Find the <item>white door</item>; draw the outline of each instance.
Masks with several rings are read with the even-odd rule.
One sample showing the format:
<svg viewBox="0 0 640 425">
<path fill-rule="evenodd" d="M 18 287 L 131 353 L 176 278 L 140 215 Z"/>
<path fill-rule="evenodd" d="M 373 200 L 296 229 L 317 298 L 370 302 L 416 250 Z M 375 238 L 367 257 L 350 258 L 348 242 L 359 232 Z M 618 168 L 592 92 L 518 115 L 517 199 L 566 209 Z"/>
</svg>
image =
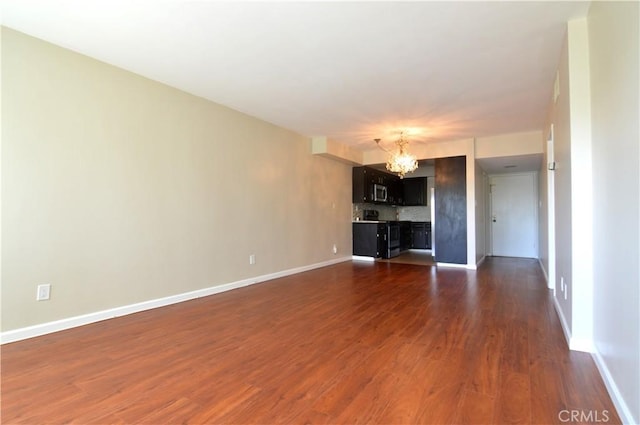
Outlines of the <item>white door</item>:
<svg viewBox="0 0 640 425">
<path fill-rule="evenodd" d="M 492 256 L 502 256 L 536 258 L 538 254 L 537 243 L 537 189 L 535 172 L 525 174 L 508 174 L 491 176 L 490 180 L 491 196 L 491 226 Z"/>
</svg>

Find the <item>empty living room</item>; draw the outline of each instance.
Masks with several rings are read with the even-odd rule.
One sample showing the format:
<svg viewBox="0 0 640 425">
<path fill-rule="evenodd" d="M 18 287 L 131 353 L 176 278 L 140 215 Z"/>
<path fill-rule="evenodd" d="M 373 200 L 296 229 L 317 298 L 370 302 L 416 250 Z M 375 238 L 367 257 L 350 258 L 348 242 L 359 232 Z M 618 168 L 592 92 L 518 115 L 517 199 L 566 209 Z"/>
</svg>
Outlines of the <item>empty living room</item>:
<svg viewBox="0 0 640 425">
<path fill-rule="evenodd" d="M 5 424 L 636 424 L 640 423 L 640 3 L 636 1 L 461 2 L 399 1 L 325 2 L 3 0 L 1 17 L 0 298 L 0 419 Z"/>
</svg>

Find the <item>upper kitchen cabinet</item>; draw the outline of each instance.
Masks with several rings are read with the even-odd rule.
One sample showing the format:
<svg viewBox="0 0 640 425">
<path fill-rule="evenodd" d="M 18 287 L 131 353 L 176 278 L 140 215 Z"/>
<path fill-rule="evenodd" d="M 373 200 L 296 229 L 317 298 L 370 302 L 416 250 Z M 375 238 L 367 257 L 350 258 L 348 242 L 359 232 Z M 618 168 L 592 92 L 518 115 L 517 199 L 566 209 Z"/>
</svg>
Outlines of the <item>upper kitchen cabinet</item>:
<svg viewBox="0 0 640 425">
<path fill-rule="evenodd" d="M 389 174 L 379 170 L 368 167 L 354 167 L 352 171 L 352 199 L 353 203 L 372 203 L 391 204 L 395 205 L 402 201 L 402 192 L 398 187 L 399 178 L 395 175 Z"/>
<path fill-rule="evenodd" d="M 416 178 L 406 178 L 402 180 L 404 199 L 404 206 L 427 206 L 429 197 L 428 194 L 428 190 L 427 177 L 418 177 Z"/>
<path fill-rule="evenodd" d="M 388 203 L 392 205 L 404 205 L 404 193 L 402 181 L 399 177 L 395 176 L 391 176 L 387 185 L 388 191 Z"/>
<path fill-rule="evenodd" d="M 374 190 L 374 185 L 376 180 L 376 171 L 365 167 L 354 167 L 352 170 L 352 198 L 353 203 L 373 202 Z"/>
</svg>

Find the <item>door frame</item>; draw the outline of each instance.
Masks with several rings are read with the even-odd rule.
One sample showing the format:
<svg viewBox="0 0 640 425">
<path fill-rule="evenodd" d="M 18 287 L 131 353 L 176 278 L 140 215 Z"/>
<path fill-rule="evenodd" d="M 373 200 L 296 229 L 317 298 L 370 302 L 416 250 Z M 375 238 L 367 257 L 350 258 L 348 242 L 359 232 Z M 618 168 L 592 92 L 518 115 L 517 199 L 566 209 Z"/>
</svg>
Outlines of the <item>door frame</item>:
<svg viewBox="0 0 640 425">
<path fill-rule="evenodd" d="M 550 127 L 547 142 L 547 163 L 545 168 L 547 175 L 547 240 L 548 272 L 547 280 L 548 288 L 553 290 L 555 297 L 556 287 L 556 261 L 555 238 L 555 170 L 554 141 L 554 124 L 552 123 Z"/>
<path fill-rule="evenodd" d="M 534 181 L 533 189 L 535 201 L 533 207 L 534 233 L 534 239 L 536 260 L 540 258 L 539 227 L 539 209 L 540 201 L 539 178 L 539 171 L 530 171 L 526 172 L 498 173 L 490 174 L 488 177 L 488 213 L 487 218 L 489 233 L 488 231 L 489 255 L 492 256 L 494 255 L 492 214 L 493 210 L 493 188 L 491 183 L 492 177 L 500 177 L 520 175 L 530 175 Z"/>
</svg>

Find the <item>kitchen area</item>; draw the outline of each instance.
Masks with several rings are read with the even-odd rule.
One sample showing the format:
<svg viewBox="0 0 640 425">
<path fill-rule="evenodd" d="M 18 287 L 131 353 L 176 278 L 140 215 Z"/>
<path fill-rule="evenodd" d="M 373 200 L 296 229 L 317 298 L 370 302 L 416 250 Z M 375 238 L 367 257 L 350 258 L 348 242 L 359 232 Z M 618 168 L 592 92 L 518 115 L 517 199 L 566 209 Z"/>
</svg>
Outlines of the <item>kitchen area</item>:
<svg viewBox="0 0 640 425">
<path fill-rule="evenodd" d="M 433 220 L 435 169 L 432 161 L 421 161 L 419 172 L 402 178 L 388 172 L 383 167 L 353 167 L 353 202 L 352 207 L 353 255 L 356 259 L 425 265 L 434 264 L 433 255 Z"/>
</svg>

